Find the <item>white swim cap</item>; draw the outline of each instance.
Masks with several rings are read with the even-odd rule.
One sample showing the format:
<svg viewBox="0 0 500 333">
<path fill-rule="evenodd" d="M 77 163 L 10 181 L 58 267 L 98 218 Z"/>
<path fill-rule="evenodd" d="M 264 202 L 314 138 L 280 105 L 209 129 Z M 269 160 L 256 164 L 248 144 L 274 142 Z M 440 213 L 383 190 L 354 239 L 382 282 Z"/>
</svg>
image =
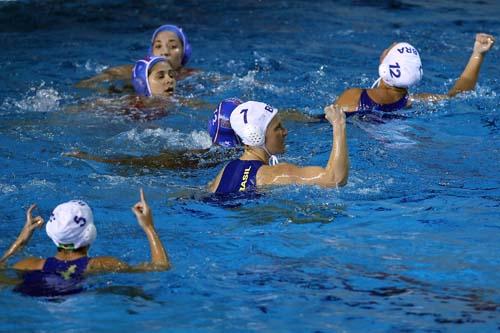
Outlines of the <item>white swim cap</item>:
<svg viewBox="0 0 500 333">
<path fill-rule="evenodd" d="M 46 226 L 47 235 L 52 239 L 56 246 L 68 249 L 77 249 L 91 244 L 96 239 L 96 229 L 94 223 L 93 214 L 91 209 L 85 202 L 77 200 L 73 200 L 59 205 L 54 209 L 50 218 Z"/>
<path fill-rule="evenodd" d="M 244 144 L 251 146 L 264 147 L 266 131 L 267 127 L 275 115 L 277 114 L 278 110 L 267 104 L 260 102 L 252 101 L 248 101 L 237 106 L 231 114 L 230 119 L 231 126 L 234 131 L 241 139 Z"/>
<path fill-rule="evenodd" d="M 423 75 L 421 60 L 418 51 L 411 45 L 407 43 L 398 43 L 389 50 L 379 67 L 379 75 L 388 85 L 400 88 L 408 88 L 418 83 L 421 79 Z"/>
</svg>

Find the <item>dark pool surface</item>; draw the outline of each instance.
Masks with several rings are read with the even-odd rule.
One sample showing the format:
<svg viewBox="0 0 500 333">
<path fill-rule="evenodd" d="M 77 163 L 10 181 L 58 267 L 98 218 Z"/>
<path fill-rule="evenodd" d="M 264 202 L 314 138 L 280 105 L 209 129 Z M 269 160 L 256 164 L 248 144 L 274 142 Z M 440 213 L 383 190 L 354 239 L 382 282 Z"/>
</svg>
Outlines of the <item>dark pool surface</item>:
<svg viewBox="0 0 500 333">
<path fill-rule="evenodd" d="M 421 103 L 382 123 L 350 118 L 347 125 L 351 170 L 348 186 L 339 189 L 293 186 L 262 190 L 259 197 L 222 204 L 208 198 L 204 185 L 214 178 L 220 168 L 170 170 L 161 168 L 107 164 L 68 157 L 65 153 L 78 150 L 106 157 L 121 155 L 155 155 L 167 149 L 206 148 L 211 144 L 205 127 L 212 112 L 210 105 L 200 110 L 173 103 L 152 117 L 134 117 L 114 105 L 119 97 L 74 88 L 73 84 L 108 67 L 129 63 L 145 55 L 152 30 L 164 23 L 182 25 L 194 49 L 190 65 L 202 72 L 179 83 L 177 96 L 214 105 L 227 96 L 265 101 L 280 109 L 295 108 L 307 114 L 318 114 L 348 86 L 369 87 L 376 78 L 380 52 L 394 41 L 408 41 L 420 49 L 425 77 L 413 91 L 446 93 L 467 63 L 477 31 L 500 36 L 500 3 L 493 1 L 458 2 L 404 1 L 223 1 L 215 3 L 200 1 L 125 2 L 117 1 L 9 1 L 0 3 L 0 167 L 1 251 L 7 248 L 22 228 L 25 208 L 35 202 L 46 219 L 57 204 L 75 198 L 84 199 L 93 207 L 98 233 L 91 255 L 113 255 L 133 263 L 148 260 L 149 247 L 129 208 L 138 200 L 138 189 L 143 186 L 153 210 L 157 229 L 169 252 L 174 268 L 167 272 L 144 274 L 112 274 L 88 277 L 83 293 L 51 299 L 23 296 L 8 285 L 1 288 L 0 304 L 2 308 L 0 331 L 61 332 L 253 331 L 276 332 L 489 332 L 500 330 L 500 187 L 498 162 L 500 149 L 499 82 L 500 73 L 498 44 L 486 57 L 476 91 L 436 104 Z M 287 154 L 280 159 L 301 165 L 326 164 L 332 142 L 329 124 L 288 121 Z M 55 249 L 43 230 L 37 231 L 27 248 L 10 262 L 27 255 L 50 256 Z M 97 98 L 106 99 L 108 107 L 91 106 Z"/>
</svg>

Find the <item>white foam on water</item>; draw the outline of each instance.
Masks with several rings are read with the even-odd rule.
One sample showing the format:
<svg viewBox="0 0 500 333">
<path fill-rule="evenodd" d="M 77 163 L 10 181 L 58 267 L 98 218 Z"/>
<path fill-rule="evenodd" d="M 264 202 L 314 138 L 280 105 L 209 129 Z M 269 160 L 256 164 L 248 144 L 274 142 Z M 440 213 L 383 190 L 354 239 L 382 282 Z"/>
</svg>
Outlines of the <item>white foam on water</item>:
<svg viewBox="0 0 500 333">
<path fill-rule="evenodd" d="M 158 128 L 154 129 L 146 129 L 142 131 L 134 129 L 121 133 L 109 140 L 122 146 L 130 147 L 133 150 L 137 150 L 141 151 L 148 150 L 158 151 L 169 148 L 184 149 L 208 149 L 212 144 L 211 139 L 208 133 L 204 131 L 193 131 L 189 133 L 184 133 L 178 130 L 167 128 Z"/>
<path fill-rule="evenodd" d="M 108 67 L 109 66 L 100 64 L 89 59 L 90 60 L 87 60 L 83 66 L 87 71 L 98 73 L 103 71 L 108 68 Z M 77 67 L 81 67 L 81 65 L 77 63 Z"/>
<path fill-rule="evenodd" d="M 6 98 L 2 104 L 2 108 L 15 108 L 24 111 L 47 112 L 52 112 L 57 110 L 60 106 L 60 102 L 63 98 L 57 90 L 51 87 L 45 87 L 45 82 L 43 82 L 37 87 L 33 87 L 20 99 Z"/>
<path fill-rule="evenodd" d="M 347 187 L 348 187 L 350 193 L 362 195 L 370 195 L 384 193 L 388 188 L 394 184 L 394 179 L 392 178 L 376 177 L 378 178 L 362 178 L 354 176 L 350 176 Z M 370 184 L 369 187 L 365 185 Z"/>
<path fill-rule="evenodd" d="M 0 192 L 4 194 L 6 194 L 16 192 L 18 191 L 17 187 L 15 185 L 7 184 L 1 184 L 0 182 Z"/>
<path fill-rule="evenodd" d="M 130 178 L 128 177 L 120 176 L 116 175 L 112 175 L 100 174 L 92 173 L 87 176 L 91 179 L 104 180 L 107 185 L 113 185 L 130 184 Z"/>
<path fill-rule="evenodd" d="M 497 93 L 489 87 L 480 85 L 481 84 L 477 84 L 475 89 L 469 92 L 462 93 L 462 95 L 466 98 L 464 99 L 473 98 L 477 98 L 479 97 L 483 99 L 496 99 L 497 95 Z"/>
<path fill-rule="evenodd" d="M 255 78 L 258 71 L 254 70 L 249 70 L 244 76 L 240 77 L 235 74 L 231 77 L 222 82 L 211 90 L 215 93 L 219 93 L 224 92 L 228 90 L 235 89 L 248 89 L 252 90 L 257 88 L 272 92 L 277 94 L 281 94 L 290 90 L 285 88 L 278 87 L 272 84 L 260 81 Z"/>
<path fill-rule="evenodd" d="M 44 187 L 54 189 L 56 188 L 56 184 L 52 182 L 48 181 L 44 179 L 33 179 L 29 181 L 28 181 L 26 185 L 28 187 Z"/>
</svg>

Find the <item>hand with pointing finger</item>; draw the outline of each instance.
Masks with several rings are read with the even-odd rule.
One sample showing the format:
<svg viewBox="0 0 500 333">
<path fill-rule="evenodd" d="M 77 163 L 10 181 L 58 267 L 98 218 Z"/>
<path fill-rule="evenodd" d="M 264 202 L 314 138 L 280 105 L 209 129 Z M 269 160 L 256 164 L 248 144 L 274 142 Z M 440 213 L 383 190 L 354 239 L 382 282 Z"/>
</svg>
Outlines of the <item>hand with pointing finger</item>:
<svg viewBox="0 0 500 333">
<path fill-rule="evenodd" d="M 132 208 L 133 213 L 135 214 L 138 221 L 140 225 L 143 229 L 146 228 L 153 226 L 153 222 L 151 209 L 150 208 L 146 201 L 143 189 L 141 187 L 140 192 L 140 201 L 135 204 Z"/>
<path fill-rule="evenodd" d="M 153 222 L 152 212 L 146 201 L 143 189 L 141 187 L 140 192 L 140 201 L 135 204 L 132 208 L 132 210 L 136 217 L 139 224 L 147 236 L 150 248 L 151 256 L 151 262 L 138 265 L 136 268 L 140 270 L 164 270 L 170 268 L 171 265 L 166 251 L 161 240 L 156 231 Z"/>
</svg>

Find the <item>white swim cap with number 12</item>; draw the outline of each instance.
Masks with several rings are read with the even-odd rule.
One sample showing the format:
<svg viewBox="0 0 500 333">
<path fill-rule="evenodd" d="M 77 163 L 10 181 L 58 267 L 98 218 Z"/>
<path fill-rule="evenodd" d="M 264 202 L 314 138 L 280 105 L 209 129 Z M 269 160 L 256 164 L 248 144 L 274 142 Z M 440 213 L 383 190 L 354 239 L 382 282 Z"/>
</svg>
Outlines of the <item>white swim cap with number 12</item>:
<svg viewBox="0 0 500 333">
<path fill-rule="evenodd" d="M 408 43 L 398 43 L 389 50 L 379 67 L 379 77 L 390 86 L 401 88 L 408 88 L 418 83 L 421 79 L 423 75 L 421 60 L 418 52 L 415 47 Z"/>
</svg>

